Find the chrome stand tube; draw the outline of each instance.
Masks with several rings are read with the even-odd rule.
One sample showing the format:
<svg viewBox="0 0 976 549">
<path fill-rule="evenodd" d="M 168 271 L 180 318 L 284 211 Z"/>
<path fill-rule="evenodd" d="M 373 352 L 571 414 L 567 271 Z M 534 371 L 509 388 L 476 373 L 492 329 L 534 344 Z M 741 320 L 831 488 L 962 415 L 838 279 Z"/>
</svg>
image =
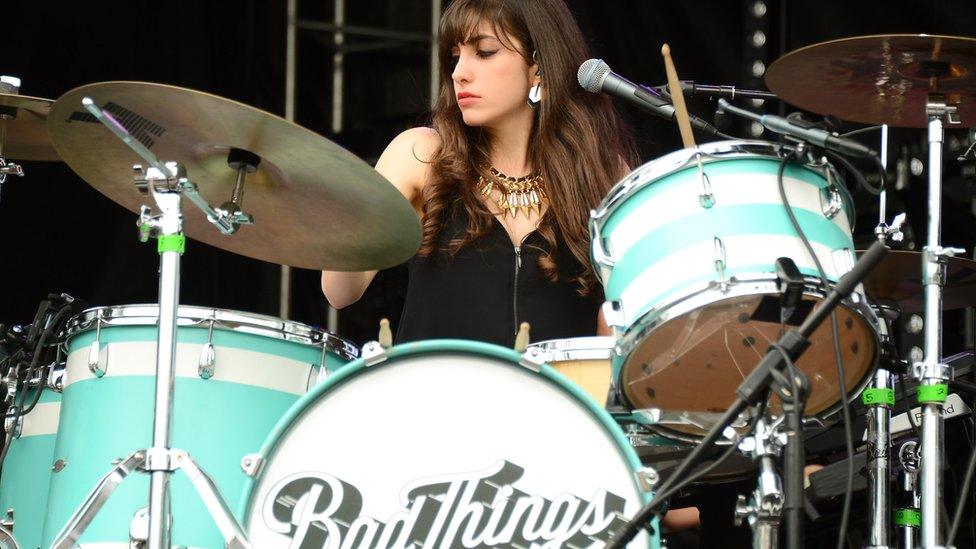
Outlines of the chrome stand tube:
<svg viewBox="0 0 976 549">
<path fill-rule="evenodd" d="M 866 547 L 879 549 L 889 547 L 890 537 L 891 498 L 890 491 L 890 427 L 891 407 L 894 403 L 892 379 L 891 373 L 884 369 L 878 369 L 871 387 L 865 390 L 861 400 L 868 406 L 866 442 L 867 446 L 867 463 L 869 530 Z"/>
<path fill-rule="evenodd" d="M 158 192 L 153 188 L 152 193 L 162 213 L 159 219 L 160 278 L 159 285 L 159 320 L 157 344 L 155 403 L 152 446 L 147 452 L 147 463 L 151 472 L 149 508 L 149 549 L 163 549 L 169 547 L 170 511 L 168 493 L 168 484 L 172 469 L 168 463 L 168 454 L 171 426 L 175 376 L 176 332 L 180 285 L 180 258 L 182 251 L 175 246 L 167 246 L 167 242 L 177 243 L 183 240 L 183 217 L 181 209 L 182 195 L 178 192 Z"/>
<path fill-rule="evenodd" d="M 943 118 L 956 122 L 954 107 L 946 104 L 945 96 L 930 93 L 927 102 L 929 156 L 928 223 L 927 244 L 923 250 L 922 265 L 923 281 L 925 288 L 924 361 L 913 365 L 913 372 L 919 381 L 918 400 L 922 407 L 921 430 L 921 546 L 927 548 L 942 546 L 943 538 L 941 509 L 943 494 L 944 421 L 942 415 L 943 404 L 948 393 L 947 383 L 951 378 L 951 369 L 941 362 L 942 313 L 942 295 L 947 257 L 954 255 L 958 250 L 951 248 L 943 248 L 940 243 L 941 223 L 942 163 L 944 132 Z"/>
<path fill-rule="evenodd" d="M 745 495 L 738 496 L 735 512 L 735 522 L 738 526 L 744 521 L 748 522 L 752 530 L 753 538 L 753 548 L 758 549 L 778 549 L 778 534 L 785 498 L 781 480 L 777 472 L 775 460 L 781 453 L 783 442 L 781 435 L 775 432 L 775 426 L 767 423 L 766 418 L 760 418 L 756 424 L 754 435 L 745 439 L 740 444 L 740 450 L 751 455 L 758 464 L 759 469 L 756 488 L 747 502 Z"/>
<path fill-rule="evenodd" d="M 894 511 L 894 524 L 898 531 L 898 548 L 903 549 L 914 549 L 917 545 L 917 535 L 921 520 L 919 511 L 920 497 L 918 490 L 918 469 L 917 442 L 913 440 L 905 443 L 900 447 L 898 455 L 902 471 L 899 478 L 899 485 L 902 495 L 904 505 Z"/>
</svg>

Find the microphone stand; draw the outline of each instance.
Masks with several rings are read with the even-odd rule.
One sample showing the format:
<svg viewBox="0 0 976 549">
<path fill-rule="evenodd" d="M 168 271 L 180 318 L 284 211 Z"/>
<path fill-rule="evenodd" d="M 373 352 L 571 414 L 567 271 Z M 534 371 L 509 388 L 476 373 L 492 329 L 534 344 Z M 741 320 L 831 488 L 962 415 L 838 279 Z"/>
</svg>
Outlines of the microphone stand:
<svg viewBox="0 0 976 549">
<path fill-rule="evenodd" d="M 792 383 L 785 376 L 794 374 L 785 370 L 784 352 L 792 362 L 803 353 L 809 345 L 809 338 L 844 298 L 852 292 L 881 261 L 889 249 L 880 241 L 874 243 L 847 274 L 843 276 L 835 287 L 817 308 L 812 312 L 798 329 L 786 332 L 762 359 L 758 365 L 736 390 L 737 398 L 726 412 L 688 456 L 678 466 L 658 492 L 659 496 L 667 496 L 674 483 L 687 476 L 708 452 L 727 427 L 749 406 L 756 403 L 775 384 L 779 384 L 779 390 L 792 394 Z M 662 501 L 661 497 L 656 496 L 629 521 L 621 531 L 616 531 L 606 547 L 621 548 L 631 541 L 655 513 Z M 788 492 L 786 506 L 789 529 L 787 540 L 799 540 L 802 523 L 802 503 L 798 509 L 790 509 L 791 498 L 803 498 L 802 491 L 792 494 Z M 795 457 L 802 449 L 802 438 L 798 432 L 787 440 L 787 456 L 791 454 L 790 444 Z M 803 484 L 801 464 L 799 469 L 801 476 L 798 481 L 794 478 L 798 468 L 792 467 L 787 472 L 787 488 Z"/>
</svg>

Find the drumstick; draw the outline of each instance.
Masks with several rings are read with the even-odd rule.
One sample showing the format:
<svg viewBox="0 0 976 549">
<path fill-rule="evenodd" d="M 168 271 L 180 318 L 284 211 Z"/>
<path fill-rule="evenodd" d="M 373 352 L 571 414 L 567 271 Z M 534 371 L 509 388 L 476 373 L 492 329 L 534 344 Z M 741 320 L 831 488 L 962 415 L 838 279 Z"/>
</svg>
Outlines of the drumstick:
<svg viewBox="0 0 976 549">
<path fill-rule="evenodd" d="M 696 146 L 688 114 L 680 84 L 673 61 L 671 57 L 669 44 L 663 44 L 661 52 L 664 59 L 668 82 L 668 86 L 671 94 L 673 104 L 675 108 L 677 121 L 684 147 L 687 148 L 692 148 Z"/>
</svg>

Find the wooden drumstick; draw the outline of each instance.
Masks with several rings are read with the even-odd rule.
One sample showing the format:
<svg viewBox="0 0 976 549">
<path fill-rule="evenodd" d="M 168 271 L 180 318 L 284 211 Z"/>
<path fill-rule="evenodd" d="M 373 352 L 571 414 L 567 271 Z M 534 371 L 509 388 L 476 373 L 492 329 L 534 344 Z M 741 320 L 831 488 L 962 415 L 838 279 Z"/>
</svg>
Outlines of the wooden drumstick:
<svg viewBox="0 0 976 549">
<path fill-rule="evenodd" d="M 662 47 L 661 53 L 664 59 L 667 76 L 668 84 L 672 100 L 676 113 L 677 122 L 682 139 L 684 148 L 692 148 L 696 146 L 686 106 L 678 77 L 671 55 L 669 46 L 666 42 Z"/>
</svg>

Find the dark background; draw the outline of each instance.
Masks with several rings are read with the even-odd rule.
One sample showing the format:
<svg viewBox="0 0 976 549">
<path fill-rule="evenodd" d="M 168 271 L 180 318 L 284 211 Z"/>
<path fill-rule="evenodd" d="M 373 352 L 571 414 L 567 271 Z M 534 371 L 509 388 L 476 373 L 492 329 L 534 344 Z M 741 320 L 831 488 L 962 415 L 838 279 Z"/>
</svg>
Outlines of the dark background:
<svg viewBox="0 0 976 549">
<path fill-rule="evenodd" d="M 5 1 L 0 73 L 23 78 L 22 94 L 54 99 L 78 85 L 111 80 L 133 80 L 165 83 L 217 94 L 282 116 L 284 109 L 285 47 L 285 1 L 243 0 L 232 2 L 128 0 L 80 4 Z M 755 59 L 768 64 L 784 53 L 812 43 L 850 36 L 887 33 L 973 34 L 976 1 L 894 3 L 877 0 L 842 2 L 770 0 L 764 18 L 753 16 L 754 1 L 686 0 L 682 2 L 567 0 L 591 43 L 594 56 L 604 58 L 615 71 L 635 81 L 656 85 L 666 81 L 659 46 L 669 42 L 681 78 L 759 88 L 763 84 L 749 73 Z M 153 302 L 157 299 L 157 256 L 154 246 L 137 242 L 134 215 L 106 198 L 61 163 L 23 162 L 27 177 L 8 180 L 0 195 L 0 323 L 29 323 L 39 302 L 50 292 L 67 292 L 95 306 Z M 428 100 L 428 45 L 348 35 L 345 82 L 344 131 L 330 135 L 332 33 L 305 29 L 298 34 L 297 122 L 335 141 L 371 164 L 396 132 L 424 122 Z M 278 316 L 279 266 L 237 256 L 191 240 L 183 260 L 181 302 Z M 943 243 L 965 247 L 969 258 L 976 243 L 972 166 L 960 166 L 954 158 L 970 142 L 965 128 L 948 131 L 945 176 Z M 373 338 L 380 317 L 398 318 L 406 282 L 403 267 L 382 272 L 359 303 L 341 312 L 339 333 L 359 344 Z M 422 33 L 431 31 L 428 0 L 347 0 L 346 24 Z M 904 189 L 889 194 L 889 219 L 897 210 L 909 213 L 905 248 L 921 248 L 925 235 L 925 172 L 903 176 Z M 681 147 L 678 132 L 672 125 L 619 104 L 637 139 L 644 162 Z M 326 307 L 316 271 L 293 271 L 292 319 L 318 326 L 326 324 Z M 893 130 L 889 166 L 910 166 L 912 159 L 927 159 L 923 130 Z M 852 186 L 858 217 L 855 239 L 862 248 L 870 244 L 877 219 L 877 200 Z M 945 355 L 966 348 L 961 311 L 946 312 Z M 299 18 L 332 22 L 332 1 L 299 1 Z M 711 120 L 715 106 L 709 100 L 691 99 L 691 112 Z M 772 102 L 760 107 L 740 102 L 744 106 L 786 114 L 798 109 Z M 758 28 L 768 36 L 762 49 L 749 45 L 746 39 Z M 727 130 L 743 137 L 748 135 L 740 124 Z M 877 146 L 877 134 L 866 134 L 865 141 Z M 858 126 L 841 125 L 841 132 Z"/>
</svg>

